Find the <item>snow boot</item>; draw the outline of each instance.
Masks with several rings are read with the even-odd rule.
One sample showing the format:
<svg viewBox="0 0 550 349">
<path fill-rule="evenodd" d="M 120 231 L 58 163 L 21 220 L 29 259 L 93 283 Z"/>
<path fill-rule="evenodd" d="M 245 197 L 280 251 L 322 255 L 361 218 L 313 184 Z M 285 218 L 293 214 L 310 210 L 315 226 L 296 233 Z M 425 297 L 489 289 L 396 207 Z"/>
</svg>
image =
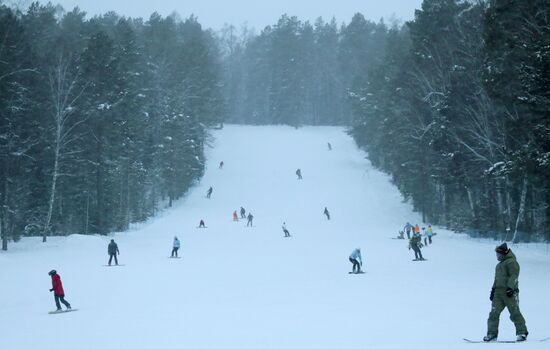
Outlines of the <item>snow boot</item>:
<svg viewBox="0 0 550 349">
<path fill-rule="evenodd" d="M 489 342 L 496 341 L 497 339 L 497 335 L 493 334 L 488 334 L 487 336 L 483 337 L 483 341 L 485 342 Z"/>
<path fill-rule="evenodd" d="M 517 335 L 517 337 L 516 341 L 519 342 L 526 341 L 528 333 L 524 334 Z"/>
</svg>

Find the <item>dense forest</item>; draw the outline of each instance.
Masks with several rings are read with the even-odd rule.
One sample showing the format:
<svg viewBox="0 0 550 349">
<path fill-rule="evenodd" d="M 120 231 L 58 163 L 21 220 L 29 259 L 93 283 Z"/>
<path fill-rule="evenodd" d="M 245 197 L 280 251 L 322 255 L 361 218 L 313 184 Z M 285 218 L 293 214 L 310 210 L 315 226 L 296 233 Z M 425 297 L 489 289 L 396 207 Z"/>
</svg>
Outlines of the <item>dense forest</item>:
<svg viewBox="0 0 550 349">
<path fill-rule="evenodd" d="M 405 23 L 371 22 L 358 12 L 347 24 L 320 18 L 312 23 L 286 15 L 257 34 L 251 28 L 226 25 L 219 33 L 203 29 L 195 17 L 151 15 L 148 20 L 125 18 L 114 13 L 88 18 L 78 9 L 67 12 L 57 6 L 32 4 L 25 12 L 0 5 L 0 227 L 5 249 L 8 240 L 30 235 L 105 233 L 127 229 L 130 223 L 142 221 L 181 196 L 203 175 L 209 128 L 223 123 L 345 126 L 376 167 L 390 174 L 396 186 L 423 216 L 424 221 L 475 235 L 527 241 L 550 239 L 550 3 L 545 0 L 424 0 L 413 20 Z"/>
<path fill-rule="evenodd" d="M 205 162 L 203 149 L 208 141 L 208 127 L 219 123 L 223 108 L 217 46 L 213 34 L 203 29 L 194 17 L 182 20 L 174 16 L 164 18 L 154 13 L 147 21 L 127 19 L 111 13 L 89 19 L 78 8 L 66 13 L 58 7 L 33 3 L 25 13 L 0 5 L 0 227 L 5 250 L 9 239 L 16 240 L 23 235 L 47 235 L 69 233 L 100 234 L 127 229 L 130 223 L 142 221 L 184 194 L 192 184 L 202 176 Z"/>
</svg>

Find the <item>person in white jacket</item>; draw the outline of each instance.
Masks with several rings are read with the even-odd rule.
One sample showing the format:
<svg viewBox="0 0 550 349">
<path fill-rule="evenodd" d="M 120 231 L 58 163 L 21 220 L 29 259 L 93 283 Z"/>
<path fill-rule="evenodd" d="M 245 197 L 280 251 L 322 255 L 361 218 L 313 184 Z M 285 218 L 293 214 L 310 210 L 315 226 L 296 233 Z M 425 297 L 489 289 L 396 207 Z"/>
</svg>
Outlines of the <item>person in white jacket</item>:
<svg viewBox="0 0 550 349">
<path fill-rule="evenodd" d="M 362 261 L 360 248 L 355 248 L 349 257 L 349 261 L 353 264 L 352 273 L 361 273 Z"/>
<path fill-rule="evenodd" d="M 180 247 L 181 246 L 180 241 L 177 237 L 174 237 L 173 245 L 173 249 L 171 255 L 172 258 L 176 257 L 177 259 L 178 255 L 178 251 Z"/>
</svg>

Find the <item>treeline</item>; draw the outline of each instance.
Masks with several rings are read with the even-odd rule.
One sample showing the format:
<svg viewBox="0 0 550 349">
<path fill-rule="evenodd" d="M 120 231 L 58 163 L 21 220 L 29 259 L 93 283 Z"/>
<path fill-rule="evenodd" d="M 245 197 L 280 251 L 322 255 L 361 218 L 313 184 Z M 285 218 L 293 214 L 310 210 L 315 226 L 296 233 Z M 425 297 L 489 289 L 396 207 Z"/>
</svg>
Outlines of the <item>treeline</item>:
<svg viewBox="0 0 550 349">
<path fill-rule="evenodd" d="M 34 3 L 24 13 L 0 4 L 0 227 L 4 250 L 9 239 L 17 240 L 22 235 L 47 235 L 71 232 L 100 234 L 127 229 L 130 223 L 144 220 L 165 205 L 182 196 L 204 172 L 204 147 L 208 137 L 208 127 L 219 122 L 223 110 L 218 49 L 213 35 L 203 29 L 193 16 L 182 21 L 175 15 L 164 18 L 155 13 L 147 20 L 126 18 L 110 13 L 87 20 L 78 7 L 68 13 L 57 7 Z"/>
<path fill-rule="evenodd" d="M 377 23 L 366 20 L 362 14 L 356 14 L 349 24 L 337 25 L 335 20 L 327 22 L 320 18 L 313 24 L 301 21 L 294 17 L 283 15 L 275 25 L 266 27 L 257 37 L 246 29 L 239 31 L 233 26 L 226 26 L 220 36 L 220 45 L 223 54 L 224 78 L 224 94 L 227 106 L 227 120 L 234 123 L 257 124 L 318 125 L 349 125 L 352 113 L 348 92 L 350 88 L 363 82 L 369 70 L 382 62 L 387 29 L 383 22 Z"/>
<path fill-rule="evenodd" d="M 401 28 L 390 29 L 387 35 L 383 60 L 365 75 L 364 83 L 352 90 L 354 117 L 351 132 L 358 144 L 366 149 L 373 164 L 391 174 L 396 185 L 423 215 L 425 221 L 445 225 L 454 229 L 475 231 L 482 236 L 497 236 L 515 240 L 550 239 L 550 2 L 543 0 L 516 1 L 512 0 L 472 1 L 444 0 L 425 0 L 412 21 Z"/>
</svg>

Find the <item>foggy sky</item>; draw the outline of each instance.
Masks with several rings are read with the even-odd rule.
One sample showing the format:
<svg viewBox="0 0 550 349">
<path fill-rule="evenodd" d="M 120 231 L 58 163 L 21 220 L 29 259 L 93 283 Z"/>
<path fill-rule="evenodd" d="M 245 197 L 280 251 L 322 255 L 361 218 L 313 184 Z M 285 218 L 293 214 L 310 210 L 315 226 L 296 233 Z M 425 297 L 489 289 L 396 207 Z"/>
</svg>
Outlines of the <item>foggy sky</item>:
<svg viewBox="0 0 550 349">
<path fill-rule="evenodd" d="M 284 13 L 297 16 L 301 20 L 308 20 L 312 22 L 321 15 L 325 20 L 330 20 L 334 15 L 338 22 L 349 22 L 354 13 L 361 12 L 370 20 L 377 21 L 381 18 L 389 19 L 393 15 L 400 20 L 411 20 L 414 16 L 414 9 L 419 7 L 423 0 L 268 0 L 145 0 L 51 0 L 52 3 L 60 3 L 67 11 L 76 6 L 88 13 L 88 17 L 112 10 L 123 16 L 148 18 L 155 11 L 164 16 L 168 15 L 175 11 L 185 18 L 192 14 L 196 15 L 203 26 L 219 30 L 225 22 L 237 26 L 246 23 L 260 31 L 267 25 L 275 24 L 278 18 Z"/>
</svg>

